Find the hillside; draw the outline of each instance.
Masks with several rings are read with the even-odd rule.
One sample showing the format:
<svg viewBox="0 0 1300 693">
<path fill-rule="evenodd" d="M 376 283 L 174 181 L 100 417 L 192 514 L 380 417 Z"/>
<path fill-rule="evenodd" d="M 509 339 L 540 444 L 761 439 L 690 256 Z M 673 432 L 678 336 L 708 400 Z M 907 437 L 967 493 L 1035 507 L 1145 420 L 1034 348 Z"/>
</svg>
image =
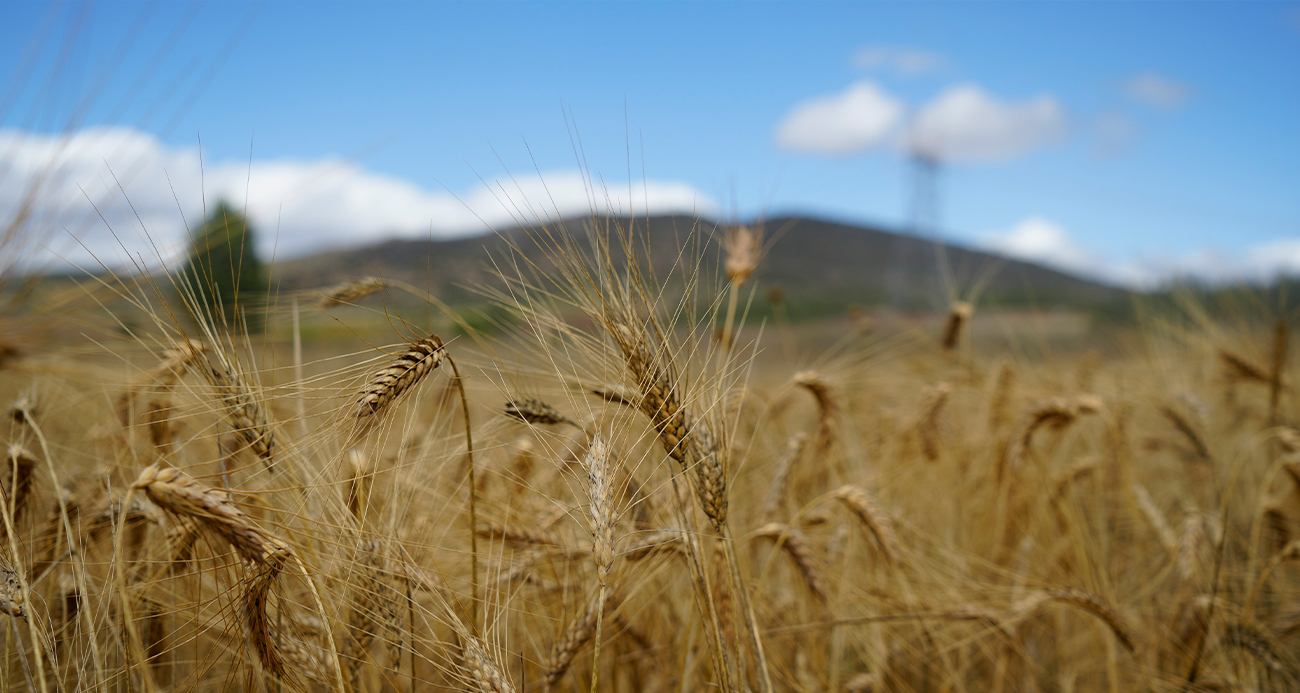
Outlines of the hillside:
<svg viewBox="0 0 1300 693">
<path fill-rule="evenodd" d="M 985 306 L 1056 307 L 1110 310 L 1125 303 L 1125 291 L 1037 265 L 950 245 L 941 250 L 931 241 L 876 229 L 804 217 L 783 217 L 765 221 L 770 249 L 756 275 L 761 292 L 779 286 L 793 315 L 817 315 L 838 312 L 853 304 L 868 307 L 887 306 L 902 310 L 926 310 L 947 305 L 939 254 L 945 255 L 956 290 L 964 296 L 982 277 L 988 284 L 980 302 Z M 545 268 L 544 253 L 518 228 L 490 235 L 454 240 L 396 240 L 299 258 L 276 264 L 275 275 L 284 290 L 312 288 L 373 275 L 427 287 L 451 304 L 482 300 L 472 287 L 496 283 L 490 260 L 508 257 L 508 238 L 531 259 Z M 720 238 L 721 229 L 716 222 L 672 215 L 636 221 L 637 232 L 646 233 L 656 269 L 664 273 L 678 258 L 679 251 L 695 223 L 705 237 Z M 717 263 L 717 240 L 703 248 L 706 263 Z M 568 225 L 581 238 L 583 221 Z"/>
</svg>

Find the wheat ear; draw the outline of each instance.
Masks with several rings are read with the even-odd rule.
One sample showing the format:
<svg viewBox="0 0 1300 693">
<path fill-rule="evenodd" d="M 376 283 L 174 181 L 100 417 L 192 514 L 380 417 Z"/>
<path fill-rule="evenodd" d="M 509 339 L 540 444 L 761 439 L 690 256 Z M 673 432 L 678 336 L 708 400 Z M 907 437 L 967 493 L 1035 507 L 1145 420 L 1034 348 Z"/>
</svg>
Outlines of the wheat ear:
<svg viewBox="0 0 1300 693">
<path fill-rule="evenodd" d="M 964 326 L 969 322 L 973 313 L 973 307 L 970 303 L 963 301 L 955 301 L 950 305 L 941 340 L 942 350 L 951 352 L 959 346 Z"/>
<path fill-rule="evenodd" d="M 559 412 L 556 408 L 541 400 L 533 398 L 521 398 L 508 401 L 503 410 L 504 415 L 532 425 L 546 425 L 569 424 L 579 428 L 581 427 Z"/>
<path fill-rule="evenodd" d="M 832 496 L 848 508 L 873 537 L 882 556 L 888 565 L 896 565 L 900 555 L 900 545 L 889 517 L 865 488 L 852 485 L 845 485 L 832 492 Z"/>
<path fill-rule="evenodd" d="M 781 508 L 790 476 L 794 466 L 802 456 L 809 436 L 801 431 L 793 434 L 788 438 L 784 450 L 775 470 L 772 475 L 762 513 L 760 517 L 773 521 Z"/>
<path fill-rule="evenodd" d="M 834 443 L 836 436 L 835 426 L 839 408 L 837 400 L 830 385 L 821 374 L 815 371 L 802 371 L 794 375 L 794 383 L 803 388 L 813 395 L 817 405 L 819 417 L 814 459 L 813 463 L 818 463 Z"/>
<path fill-rule="evenodd" d="M 551 655 L 546 669 L 545 678 L 548 687 L 553 686 L 560 681 L 571 665 L 576 656 L 595 635 L 597 624 L 609 595 L 607 591 L 602 589 L 597 591 L 592 597 L 582 615 L 571 624 L 552 649 Z"/>
<path fill-rule="evenodd" d="M 346 489 L 346 503 L 350 512 L 359 525 L 364 523 L 366 509 L 371 497 L 374 471 L 368 457 L 360 451 L 354 448 L 347 452 L 346 459 L 350 472 Z"/>
<path fill-rule="evenodd" d="M 1135 482 L 1131 488 L 1139 510 L 1150 525 L 1164 547 L 1173 556 L 1178 556 L 1178 538 L 1169 525 L 1163 513 L 1155 503 L 1146 488 Z"/>
<path fill-rule="evenodd" d="M 1253 382 L 1268 384 L 1272 379 L 1267 367 L 1263 366 L 1240 354 L 1222 347 L 1218 352 L 1218 358 L 1224 367 L 1225 375 L 1229 380 Z"/>
<path fill-rule="evenodd" d="M 771 522 L 755 531 L 755 536 L 774 539 L 795 564 L 809 589 L 818 600 L 824 604 L 828 602 L 828 594 L 825 583 L 811 550 L 807 544 L 807 540 L 801 531 L 781 523 Z"/>
<path fill-rule="evenodd" d="M 257 457 L 262 460 L 268 470 L 274 471 L 278 451 L 277 440 L 263 409 L 256 399 L 252 390 L 232 367 L 227 364 L 225 357 L 218 354 L 219 362 L 214 364 L 210 358 L 202 371 L 223 405 L 227 420 L 234 432 Z"/>
<path fill-rule="evenodd" d="M 267 612 L 270 591 L 277 578 L 287 567 L 291 554 L 287 545 L 277 541 L 260 559 L 241 599 L 241 609 L 252 648 L 264 669 L 278 679 L 288 682 L 296 688 L 300 688 L 287 666 L 277 638 L 274 634 Z"/>
<path fill-rule="evenodd" d="M 988 425 L 991 430 L 998 431 L 1002 429 L 1008 421 L 1011 402 L 1016 387 L 1017 373 L 1013 365 L 1007 361 L 1002 361 L 994 377 L 993 389 L 989 402 Z"/>
<path fill-rule="evenodd" d="M 319 291 L 321 295 L 317 305 L 321 309 L 326 309 L 352 304 L 385 288 L 385 284 L 382 280 L 372 277 L 366 279 L 342 283 Z"/>
<path fill-rule="evenodd" d="M 1127 622 L 1111 604 L 1100 597 L 1085 591 L 1073 588 L 1049 588 L 1032 593 L 1013 607 L 1019 618 L 1028 617 L 1043 607 L 1054 602 L 1069 605 L 1092 614 L 1106 624 L 1120 643 L 1131 652 L 1135 652 L 1135 643 Z"/>
<path fill-rule="evenodd" d="M 1223 639 L 1226 644 L 1243 650 L 1249 653 L 1258 661 L 1277 675 L 1286 676 L 1288 668 L 1282 655 L 1283 649 L 1272 636 L 1256 626 L 1246 623 L 1231 623 L 1225 627 Z"/>
<path fill-rule="evenodd" d="M 669 553 L 686 554 L 686 549 L 682 537 L 682 532 L 677 529 L 665 529 L 650 532 L 642 535 L 629 542 L 620 555 L 627 561 L 637 561 L 663 553 Z"/>
<path fill-rule="evenodd" d="M 943 410 L 952 392 L 952 387 L 946 383 L 939 383 L 923 394 L 918 419 L 917 430 L 920 441 L 922 454 L 927 461 L 934 462 L 939 459 L 942 446 L 942 418 Z"/>
<path fill-rule="evenodd" d="M 639 408 L 650 420 L 666 452 L 686 470 L 695 473 L 697 495 L 705 513 L 719 532 L 724 529 L 728 509 L 726 472 L 722 455 L 706 424 L 689 414 L 682 405 L 675 375 L 670 364 L 661 362 L 651 351 L 644 332 L 636 333 L 624 323 L 611 318 L 609 332 L 623 354 L 627 369 L 640 390 Z"/>
<path fill-rule="evenodd" d="M 25 618 L 25 599 L 20 581 L 16 572 L 6 565 L 0 562 L 0 610 L 14 617 Z"/>
<path fill-rule="evenodd" d="M 0 477 L 3 481 L 0 490 L 15 521 L 22 517 L 29 504 L 35 468 L 37 464 L 35 457 L 23 445 L 15 443 L 8 447 L 4 472 Z"/>
<path fill-rule="evenodd" d="M 514 693 L 514 687 L 505 676 L 501 668 L 488 654 L 478 639 L 472 635 L 460 634 L 463 667 L 478 693 Z"/>
<path fill-rule="evenodd" d="M 410 391 L 425 377 L 439 366 L 446 356 L 446 350 L 440 338 L 435 335 L 430 335 L 410 345 L 408 349 L 372 375 L 354 398 L 353 415 L 361 432 L 365 432 L 378 423 L 385 412 Z"/>
<path fill-rule="evenodd" d="M 143 470 L 131 488 L 143 490 L 151 501 L 164 510 L 183 519 L 188 518 L 219 536 L 232 546 L 241 557 L 252 563 L 267 565 L 269 561 L 277 560 L 287 548 L 283 542 L 265 533 L 250 523 L 244 513 L 228 501 L 225 494 L 192 478 L 177 468 L 155 464 Z"/>
<path fill-rule="evenodd" d="M 592 557 L 597 569 L 599 588 L 599 600 L 603 606 L 609 592 L 609 576 L 614 560 L 614 542 L 615 514 L 613 508 L 614 481 L 610 446 L 599 433 L 591 438 L 581 464 L 587 476 L 587 489 L 590 500 L 589 508 L 592 537 Z M 594 647 L 591 691 L 596 693 L 599 675 L 600 649 L 603 626 L 603 608 L 597 615 Z"/>
</svg>

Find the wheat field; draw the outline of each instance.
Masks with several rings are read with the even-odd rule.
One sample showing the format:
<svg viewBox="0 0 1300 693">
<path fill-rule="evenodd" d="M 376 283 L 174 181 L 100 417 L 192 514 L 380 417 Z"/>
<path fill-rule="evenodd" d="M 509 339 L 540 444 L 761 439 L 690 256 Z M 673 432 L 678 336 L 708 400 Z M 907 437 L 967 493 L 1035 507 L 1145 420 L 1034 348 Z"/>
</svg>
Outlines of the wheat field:
<svg viewBox="0 0 1300 693">
<path fill-rule="evenodd" d="M 226 330 L 208 307 L 203 289 L 162 274 L 100 273 L 40 302 L 13 302 L 3 315 L 0 397 L 6 408 L 3 470 L 0 691 L 757 691 L 1297 691 L 1300 613 L 1300 442 L 1286 321 L 1264 311 L 1226 323 L 1188 301 L 1125 330 L 1104 351 L 994 348 L 971 337 L 984 316 L 976 305 L 955 301 L 944 319 L 888 332 L 847 324 L 824 346 L 801 341 L 802 325 L 749 318 L 761 286 L 763 235 L 740 226 L 716 238 L 697 229 L 669 272 L 655 272 L 633 224 L 595 217 L 583 226 L 537 225 L 531 234 L 547 261 L 493 257 L 499 281 L 480 289 L 507 315 L 493 331 L 476 330 L 434 297 L 378 277 L 271 298 L 263 335 Z M 303 340 L 305 322 L 338 326 L 343 339 Z M 394 309 L 397 294 L 425 306 L 418 318 Z"/>
</svg>

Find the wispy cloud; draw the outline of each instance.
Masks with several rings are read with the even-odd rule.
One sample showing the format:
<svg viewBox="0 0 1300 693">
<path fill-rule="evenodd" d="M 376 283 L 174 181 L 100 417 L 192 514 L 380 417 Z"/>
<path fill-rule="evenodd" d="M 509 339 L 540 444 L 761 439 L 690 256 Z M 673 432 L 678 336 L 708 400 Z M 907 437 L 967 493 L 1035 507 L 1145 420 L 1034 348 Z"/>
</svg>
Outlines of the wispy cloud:
<svg viewBox="0 0 1300 693">
<path fill-rule="evenodd" d="M 1093 141 L 1092 152 L 1097 158 L 1110 158 L 1129 153 L 1141 135 L 1141 130 L 1137 123 L 1127 114 L 1121 110 L 1113 109 L 1101 113 L 1092 120 L 1091 132 Z"/>
<path fill-rule="evenodd" d="M 1064 138 L 1067 130 L 1065 112 L 1055 98 L 1045 95 L 1018 102 L 1004 101 L 990 94 L 977 84 L 963 84 L 948 88 L 921 109 L 909 128 L 905 143 L 909 150 L 949 161 L 982 162 L 1002 161 L 1020 157 L 1039 147 Z"/>
<path fill-rule="evenodd" d="M 852 60 L 854 66 L 863 70 L 886 69 L 902 75 L 911 76 L 938 70 L 945 66 L 946 61 L 941 54 L 928 50 L 911 47 L 878 44 L 863 47 L 854 53 Z"/>
<path fill-rule="evenodd" d="M 1183 106 L 1191 95 L 1191 88 L 1178 80 L 1153 72 L 1143 72 L 1132 76 L 1125 83 L 1125 91 L 1130 98 L 1138 102 L 1164 109 L 1174 109 Z"/>
<path fill-rule="evenodd" d="M 872 81 L 859 81 L 840 93 L 815 97 L 796 106 L 779 125 L 776 132 L 776 143 L 790 152 L 831 156 L 845 156 L 858 153 L 886 140 L 899 124 L 905 111 L 903 102 L 885 91 Z"/>
<path fill-rule="evenodd" d="M 175 255 L 186 243 L 185 219 L 191 227 L 201 222 L 204 207 L 223 197 L 240 207 L 245 203 L 267 249 L 274 245 L 282 256 L 330 246 L 359 244 L 393 236 L 459 237 L 538 218 L 579 215 L 592 211 L 655 213 L 712 211 L 714 203 L 687 183 L 656 180 L 633 183 L 630 196 L 627 181 L 591 182 L 575 169 L 507 177 L 456 193 L 426 189 L 408 180 L 368 170 L 355 162 L 337 158 L 201 162 L 197 147 L 169 147 L 148 134 L 125 128 L 88 129 L 66 137 L 11 130 L 0 131 L 0 220 L 11 220 L 34 184 L 41 181 L 27 228 L 77 258 L 88 258 L 78 244 L 66 242 L 71 232 L 103 260 L 124 262 L 122 244 L 149 257 Z"/>
</svg>

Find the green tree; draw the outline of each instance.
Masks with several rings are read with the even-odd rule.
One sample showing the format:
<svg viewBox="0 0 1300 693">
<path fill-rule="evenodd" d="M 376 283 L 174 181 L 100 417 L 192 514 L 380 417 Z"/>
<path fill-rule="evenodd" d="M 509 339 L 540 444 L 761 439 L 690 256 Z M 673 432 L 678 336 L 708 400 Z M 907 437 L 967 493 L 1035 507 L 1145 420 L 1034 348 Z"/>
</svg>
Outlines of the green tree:
<svg viewBox="0 0 1300 693">
<path fill-rule="evenodd" d="M 224 201 L 218 201 L 201 228 L 194 230 L 188 258 L 183 272 L 186 281 L 198 301 L 215 322 L 242 329 L 245 325 L 250 332 L 260 332 L 262 328 L 262 309 L 268 284 L 265 268 L 257 253 L 255 232 L 241 213 Z"/>
</svg>

